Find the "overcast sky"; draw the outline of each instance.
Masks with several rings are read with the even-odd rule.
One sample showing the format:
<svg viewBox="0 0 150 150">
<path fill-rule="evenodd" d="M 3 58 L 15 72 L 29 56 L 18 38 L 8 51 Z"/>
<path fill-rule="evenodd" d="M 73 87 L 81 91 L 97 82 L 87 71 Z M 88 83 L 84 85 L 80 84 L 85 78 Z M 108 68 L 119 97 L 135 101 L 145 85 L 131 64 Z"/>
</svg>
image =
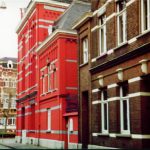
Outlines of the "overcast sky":
<svg viewBox="0 0 150 150">
<path fill-rule="evenodd" d="M 7 6 L 7 9 L 2 10 L 1 8 L 0 11 L 0 58 L 3 57 L 17 57 L 17 34 L 15 32 L 17 26 L 20 21 L 21 17 L 20 16 L 20 9 L 18 8 L 23 8 L 27 6 L 30 0 L 4 0 Z M 0 0 L 1 3 L 2 0 Z"/>
</svg>

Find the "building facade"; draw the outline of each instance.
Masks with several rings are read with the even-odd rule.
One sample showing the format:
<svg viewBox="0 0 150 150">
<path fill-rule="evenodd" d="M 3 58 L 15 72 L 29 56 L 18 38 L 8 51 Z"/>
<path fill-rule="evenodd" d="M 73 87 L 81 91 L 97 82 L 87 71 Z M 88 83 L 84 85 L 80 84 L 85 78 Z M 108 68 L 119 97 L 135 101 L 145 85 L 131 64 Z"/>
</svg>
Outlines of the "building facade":
<svg viewBox="0 0 150 150">
<path fill-rule="evenodd" d="M 16 141 L 19 142 L 39 145 L 51 148 L 66 148 L 71 147 L 77 148 L 78 138 L 78 93 L 77 89 L 78 85 L 77 78 L 77 37 L 76 32 L 71 29 L 72 23 L 82 14 L 89 10 L 90 5 L 84 2 L 73 2 L 70 6 L 69 4 L 56 1 L 36 0 L 29 4 L 28 8 L 17 29 L 19 48 L 18 57 L 18 89 L 17 112 L 17 132 Z"/>
<path fill-rule="evenodd" d="M 79 113 L 81 117 L 79 123 L 79 141 L 84 147 L 88 146 L 90 148 L 99 148 L 102 146 L 106 147 L 125 148 L 150 148 L 150 123 L 149 118 L 150 108 L 149 110 L 150 90 L 149 86 L 150 80 L 150 37 L 150 19 L 149 15 L 150 11 L 150 4 L 149 0 L 100 0 L 92 1 L 91 13 L 88 13 L 72 27 L 77 30 L 79 35 L 79 79 L 80 109 Z M 85 112 L 89 117 L 82 117 L 85 107 L 89 108 Z M 88 130 L 88 139 L 85 139 L 84 135 Z M 83 105 L 84 101 L 88 101 L 84 107 Z M 86 130 L 83 126 L 87 126 L 88 121 L 88 126 Z M 91 32 L 85 32 L 85 28 Z M 89 80 L 89 83 L 84 82 Z M 88 83 L 89 88 L 86 87 Z"/>
<path fill-rule="evenodd" d="M 17 59 L 15 58 L 9 58 L 5 57 L 0 59 L 0 131 L 3 132 L 11 132 L 15 133 L 16 129 L 16 89 L 17 71 Z"/>
</svg>

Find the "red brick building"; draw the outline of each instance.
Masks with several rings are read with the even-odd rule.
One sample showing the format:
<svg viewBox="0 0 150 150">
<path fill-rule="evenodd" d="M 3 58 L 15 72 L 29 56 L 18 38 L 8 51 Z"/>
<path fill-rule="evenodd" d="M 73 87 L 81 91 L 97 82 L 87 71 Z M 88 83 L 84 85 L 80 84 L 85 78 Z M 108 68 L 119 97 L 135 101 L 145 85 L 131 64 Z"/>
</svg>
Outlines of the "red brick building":
<svg viewBox="0 0 150 150">
<path fill-rule="evenodd" d="M 73 26 L 78 30 L 79 38 L 79 95 L 80 98 L 79 103 L 80 110 L 79 112 L 80 116 L 79 123 L 79 141 L 84 147 L 95 148 L 99 148 L 102 146 L 106 147 L 125 148 L 150 148 L 150 120 L 149 116 L 150 112 L 150 90 L 149 86 L 150 82 L 150 19 L 149 15 L 150 11 L 150 0 L 93 0 L 92 3 L 91 13 L 86 14 Z M 88 136 L 88 138 L 84 137 Z"/>
<path fill-rule="evenodd" d="M 76 21 L 79 17 L 82 14 L 89 10 L 90 6 L 89 4 L 82 2 L 74 2 L 70 5 L 62 2 L 41 0 L 37 0 L 30 3 L 25 14 L 20 23 L 17 29 L 19 48 L 18 57 L 18 82 L 17 119 L 17 134 L 16 139 L 18 142 L 34 144 L 52 148 L 58 148 L 77 147 L 78 137 L 78 95 L 77 89 L 78 85 L 77 78 L 77 37 L 76 32 L 71 29 L 72 23 Z"/>
</svg>

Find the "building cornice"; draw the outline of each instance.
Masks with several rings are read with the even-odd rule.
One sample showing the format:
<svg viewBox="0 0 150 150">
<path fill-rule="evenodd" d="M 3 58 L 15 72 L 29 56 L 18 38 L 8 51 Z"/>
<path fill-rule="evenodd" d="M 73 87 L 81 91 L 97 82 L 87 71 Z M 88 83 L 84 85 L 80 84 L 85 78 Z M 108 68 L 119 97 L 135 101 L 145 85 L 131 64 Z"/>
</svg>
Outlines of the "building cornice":
<svg viewBox="0 0 150 150">
<path fill-rule="evenodd" d="M 16 33 L 19 33 L 20 30 L 25 23 L 28 19 L 31 14 L 35 8 L 36 3 L 42 3 L 50 5 L 57 6 L 55 5 L 62 7 L 67 7 L 70 5 L 65 3 L 59 2 L 58 2 L 51 0 L 34 0 L 29 6 L 27 9 L 26 13 L 25 14 L 18 25 L 16 29 Z"/>
<path fill-rule="evenodd" d="M 93 17 L 93 13 L 92 12 L 88 12 L 86 13 L 76 22 L 72 28 L 73 29 L 77 29 L 81 26 L 91 18 Z"/>
<path fill-rule="evenodd" d="M 77 32 L 75 31 L 71 31 L 58 29 L 56 30 L 43 42 L 36 50 L 37 54 L 38 53 L 44 48 L 45 48 L 45 45 L 46 47 L 48 43 L 54 39 L 57 35 L 62 34 L 67 35 L 65 34 L 69 35 L 67 34 L 73 35 L 77 35 Z"/>
<path fill-rule="evenodd" d="M 149 52 L 150 44 L 150 43 L 146 43 L 148 44 L 145 44 L 140 47 L 139 47 L 136 49 L 125 54 L 114 59 L 109 61 L 102 64 L 100 64 L 88 70 L 93 74 L 101 71 L 102 71 L 114 66 L 129 60 L 138 56 L 140 56 L 148 52 Z"/>
</svg>

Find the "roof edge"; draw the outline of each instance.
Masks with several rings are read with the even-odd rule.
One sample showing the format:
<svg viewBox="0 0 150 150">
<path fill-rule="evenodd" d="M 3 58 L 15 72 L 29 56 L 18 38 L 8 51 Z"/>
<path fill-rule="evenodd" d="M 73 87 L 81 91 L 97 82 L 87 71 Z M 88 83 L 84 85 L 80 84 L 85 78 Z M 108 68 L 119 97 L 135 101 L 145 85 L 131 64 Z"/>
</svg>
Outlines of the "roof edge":
<svg viewBox="0 0 150 150">
<path fill-rule="evenodd" d="M 86 13 L 73 25 L 72 29 L 77 29 L 87 21 L 93 16 L 93 13 L 92 12 L 88 12 Z"/>
<path fill-rule="evenodd" d="M 60 33 L 69 34 L 77 35 L 77 32 L 75 31 L 71 31 L 59 29 L 56 30 L 43 42 L 36 50 L 37 53 L 40 52 L 41 49 L 51 40 L 58 34 Z"/>
<path fill-rule="evenodd" d="M 23 22 L 24 24 L 26 20 L 27 22 L 27 20 L 29 16 L 29 14 L 30 16 L 32 12 L 35 7 L 35 4 L 38 3 L 44 3 L 48 4 L 57 5 L 65 7 L 68 7 L 70 4 L 60 2 L 56 2 L 52 0 L 35 0 L 32 2 L 31 3 L 27 8 L 27 10 L 24 16 L 21 20 L 19 24 L 17 25 L 16 29 L 16 33 L 19 33 L 20 29 L 23 24 Z"/>
</svg>

